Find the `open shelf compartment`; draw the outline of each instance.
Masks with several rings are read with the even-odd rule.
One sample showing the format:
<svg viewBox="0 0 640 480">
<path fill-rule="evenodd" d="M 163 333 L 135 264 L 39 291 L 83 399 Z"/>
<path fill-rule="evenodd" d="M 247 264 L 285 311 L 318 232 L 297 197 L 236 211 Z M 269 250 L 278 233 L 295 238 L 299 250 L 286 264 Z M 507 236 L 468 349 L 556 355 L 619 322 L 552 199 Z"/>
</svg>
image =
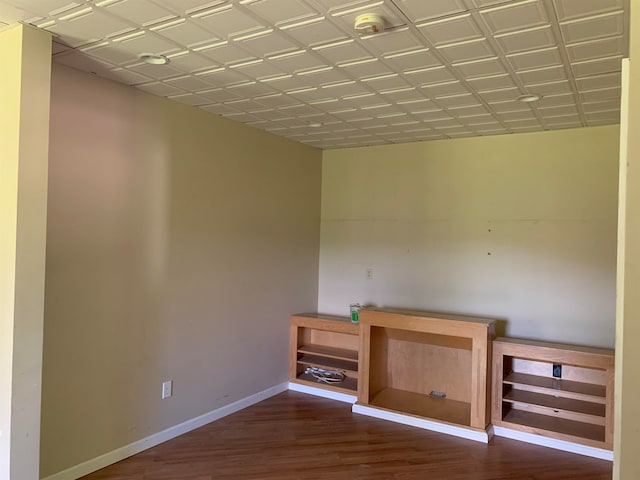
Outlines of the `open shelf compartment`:
<svg viewBox="0 0 640 480">
<path fill-rule="evenodd" d="M 493 396 L 492 421 L 494 425 L 603 449 L 612 450 L 612 444 L 614 356 L 611 350 L 505 338 L 495 339 L 493 346 Z M 553 377 L 554 365 L 561 365 L 561 378 Z"/>
</svg>

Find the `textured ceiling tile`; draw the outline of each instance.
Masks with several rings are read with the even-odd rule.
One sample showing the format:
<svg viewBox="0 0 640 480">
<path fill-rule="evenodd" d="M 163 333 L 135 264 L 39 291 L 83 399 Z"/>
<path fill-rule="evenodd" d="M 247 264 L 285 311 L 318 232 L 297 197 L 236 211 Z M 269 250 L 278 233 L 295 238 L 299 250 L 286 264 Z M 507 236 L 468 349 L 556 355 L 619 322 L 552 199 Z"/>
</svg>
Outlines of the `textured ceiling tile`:
<svg viewBox="0 0 640 480">
<path fill-rule="evenodd" d="M 258 57 L 272 56 L 287 52 L 298 50 L 298 46 L 283 35 L 277 33 L 270 33 L 245 40 L 236 42 Z"/>
<path fill-rule="evenodd" d="M 150 80 L 149 77 L 145 76 L 129 70 L 122 68 L 117 68 L 104 73 L 100 76 L 128 85 L 134 85 L 147 82 Z"/>
<path fill-rule="evenodd" d="M 155 95 L 161 96 L 166 97 L 164 96 L 174 95 L 182 93 L 186 93 L 178 88 L 161 82 L 153 82 L 149 83 L 136 85 L 136 88 L 146 91 Z"/>
<path fill-rule="evenodd" d="M 524 110 L 502 111 L 497 114 L 497 115 L 501 122 L 502 121 L 528 120 L 535 119 L 535 116 L 531 110 L 527 106 Z"/>
<path fill-rule="evenodd" d="M 545 96 L 549 95 L 567 93 L 571 93 L 572 91 L 571 85 L 569 81 L 560 81 L 558 82 L 553 82 L 534 84 L 530 84 L 526 85 L 528 92 Z"/>
<path fill-rule="evenodd" d="M 234 64 L 241 63 L 253 60 L 257 57 L 234 44 L 226 42 L 222 42 L 224 43 L 208 48 L 197 49 L 199 53 L 209 58 L 218 64 Z"/>
<path fill-rule="evenodd" d="M 161 7 L 146 0 L 124 0 L 119 2 L 110 4 L 104 7 L 105 11 L 111 14 L 116 15 L 125 20 L 134 22 L 141 25 L 150 25 L 173 18 L 175 18 L 175 14 Z"/>
<path fill-rule="evenodd" d="M 277 92 L 272 88 L 268 85 L 260 82 L 251 81 L 253 82 L 247 82 L 242 84 L 238 84 L 227 87 L 230 91 L 239 95 L 244 98 L 254 97 L 255 96 L 273 94 Z"/>
<path fill-rule="evenodd" d="M 531 112 L 530 108 L 525 104 L 514 99 L 512 100 L 496 102 L 491 102 L 490 105 L 493 111 L 503 114 L 503 113 L 512 112 L 526 111 Z"/>
<path fill-rule="evenodd" d="M 104 44 L 94 45 L 96 46 L 82 48 L 77 51 L 99 60 L 105 61 L 115 65 L 120 65 L 133 62 L 138 62 L 138 56 L 134 53 L 130 51 L 119 49 L 106 42 Z M 176 75 L 181 70 L 175 70 Z M 54 58 L 57 62 L 58 55 Z"/>
<path fill-rule="evenodd" d="M 460 81 L 456 80 L 456 81 L 447 82 L 436 84 L 422 86 L 422 90 L 430 97 L 449 95 L 455 95 L 465 93 L 469 93 L 467 89 Z"/>
<path fill-rule="evenodd" d="M 56 19 L 54 24 L 45 29 L 59 36 L 62 41 L 70 46 L 75 47 L 88 44 L 102 39 L 112 37 L 128 31 L 135 30 L 133 24 L 95 10 L 90 7 L 83 7 L 77 10 L 78 15 L 71 17 L 64 15 Z"/>
<path fill-rule="evenodd" d="M 480 120 L 480 117 L 485 118 L 489 117 L 493 118 L 484 105 L 470 105 L 472 106 L 467 106 L 452 108 L 449 109 L 449 112 L 459 119 L 464 118 L 479 117 L 476 119 Z"/>
<path fill-rule="evenodd" d="M 425 93 L 416 87 L 404 87 L 406 88 L 392 89 L 383 90 L 379 93 L 390 101 L 393 102 L 407 101 L 418 100 L 425 97 Z"/>
<path fill-rule="evenodd" d="M 558 17 L 561 21 L 610 12 L 623 9 L 623 0 L 554 0 L 554 4 Z"/>
<path fill-rule="evenodd" d="M 484 36 L 481 30 L 477 25 L 470 14 L 463 15 L 417 25 L 423 35 L 435 46 L 480 38 Z"/>
<path fill-rule="evenodd" d="M 259 0 L 246 5 L 246 8 L 262 17 L 268 22 L 275 25 L 303 20 L 317 16 L 318 12 L 302 1 L 296 0 Z"/>
<path fill-rule="evenodd" d="M 437 51 L 450 63 L 470 61 L 486 58 L 495 57 L 496 54 L 491 46 L 485 38 L 446 45 L 438 48 Z"/>
<path fill-rule="evenodd" d="M 234 67 L 232 68 L 236 71 L 252 79 L 263 80 L 267 78 L 282 77 L 285 73 L 269 62 L 261 61 L 262 62 L 251 63 Z"/>
<path fill-rule="evenodd" d="M 515 54 L 507 55 L 508 62 L 512 65 L 513 69 L 517 71 L 534 69 L 557 65 L 562 65 L 562 60 L 559 51 L 557 47 L 554 47 L 546 49 L 526 52 Z"/>
<path fill-rule="evenodd" d="M 303 80 L 311 85 L 320 85 L 350 80 L 343 72 L 336 68 L 331 67 L 326 69 L 306 71 L 297 73 L 296 75 L 305 77 Z"/>
<path fill-rule="evenodd" d="M 361 41 L 364 47 L 379 55 L 387 56 L 402 52 L 423 48 L 423 41 L 416 36 L 412 31 L 407 28 L 402 28 L 380 34 L 362 37 Z"/>
<path fill-rule="evenodd" d="M 621 83 L 621 76 L 620 72 L 616 72 L 610 73 L 585 77 L 576 79 L 576 84 L 580 90 L 590 90 L 614 87 L 620 87 Z"/>
<path fill-rule="evenodd" d="M 554 66 L 543 68 L 525 71 L 517 72 L 518 76 L 524 84 L 532 84 L 566 80 L 566 74 L 563 66 Z"/>
<path fill-rule="evenodd" d="M 196 94 L 188 93 L 186 94 L 182 94 L 166 97 L 175 101 L 191 106 L 198 106 L 207 104 L 209 102 L 204 98 Z"/>
<path fill-rule="evenodd" d="M 249 79 L 246 76 L 234 70 L 221 68 L 210 71 L 196 73 L 196 76 L 206 82 L 218 87 L 222 87 L 245 82 Z"/>
<path fill-rule="evenodd" d="M 574 105 L 575 103 L 575 97 L 572 92 L 568 94 L 564 94 L 550 95 L 543 97 L 541 101 L 536 103 L 536 106 L 540 108 L 555 106 Z"/>
<path fill-rule="evenodd" d="M 480 12 L 483 19 L 493 34 L 499 34 L 548 24 L 548 20 L 542 2 L 538 0 L 525 0 L 527 1 L 508 3 L 497 7 L 484 10 Z"/>
<path fill-rule="evenodd" d="M 179 69 L 175 68 L 170 65 L 152 65 L 144 63 L 135 63 L 137 64 L 128 65 L 127 68 L 141 74 L 157 80 L 162 80 L 166 78 L 172 77 L 182 73 Z"/>
<path fill-rule="evenodd" d="M 515 86 L 515 82 L 514 81 L 509 74 L 498 74 L 500 75 L 485 76 L 467 80 L 470 85 L 478 91 L 494 90 L 501 88 L 507 88 Z"/>
<path fill-rule="evenodd" d="M 358 95 L 368 93 L 371 91 L 364 85 L 355 81 L 348 81 L 346 82 L 341 82 L 332 84 L 328 84 L 321 87 L 323 89 L 328 93 L 330 97 L 337 98 L 353 95 Z"/>
<path fill-rule="evenodd" d="M 575 104 L 571 105 L 558 106 L 544 107 L 542 106 L 538 108 L 539 112 L 545 117 L 549 116 L 572 115 L 578 115 L 578 111 L 576 105 Z"/>
<path fill-rule="evenodd" d="M 571 62 L 576 62 L 614 56 L 622 56 L 624 49 L 624 41 L 622 37 L 614 37 L 590 42 L 583 42 L 567 46 L 567 52 Z"/>
<path fill-rule="evenodd" d="M 414 70 L 405 72 L 405 78 L 414 85 L 419 86 L 458 80 L 447 68 L 443 67 L 436 67 Z"/>
<path fill-rule="evenodd" d="M 166 40 L 160 36 L 150 32 L 141 32 L 141 34 L 134 36 L 125 35 L 124 37 L 114 38 L 111 47 L 120 50 L 125 50 L 138 55 L 145 53 L 160 54 L 167 54 L 173 52 L 177 52 L 181 50 L 175 43 Z"/>
<path fill-rule="evenodd" d="M 330 44 L 326 46 L 318 47 L 314 48 L 314 52 L 326 60 L 330 63 L 339 63 L 356 61 L 374 57 L 371 53 L 354 40 L 350 39 L 336 44 Z"/>
<path fill-rule="evenodd" d="M 469 62 L 458 63 L 453 65 L 465 78 L 470 78 L 487 76 L 505 73 L 505 68 L 497 57 L 496 58 L 492 58 Z"/>
<path fill-rule="evenodd" d="M 519 88 L 511 88 L 496 90 L 482 92 L 480 95 L 482 99 L 486 102 L 491 102 L 511 100 L 516 99 L 521 93 Z"/>
<path fill-rule="evenodd" d="M 396 4 L 411 21 L 417 22 L 455 14 L 463 12 L 467 10 L 462 0 L 397 0 Z"/>
<path fill-rule="evenodd" d="M 500 46 L 503 53 L 508 54 L 517 53 L 545 48 L 554 46 L 556 42 L 551 25 L 544 25 L 544 26 L 521 30 L 495 36 L 495 40 Z"/>
<path fill-rule="evenodd" d="M 213 9 L 210 14 L 208 11 L 195 14 L 191 16 L 204 26 L 223 38 L 245 34 L 265 29 L 265 25 L 242 11 L 237 7 L 229 5 L 224 9 Z"/>
<path fill-rule="evenodd" d="M 297 102 L 299 101 L 294 98 L 284 94 L 275 94 L 273 95 L 263 96 L 257 97 L 254 99 L 256 102 L 268 107 L 273 107 L 278 108 L 299 103 Z"/>
<path fill-rule="evenodd" d="M 209 42 L 210 43 L 220 39 L 206 30 L 185 19 L 178 19 L 180 20 L 168 22 L 150 28 L 160 35 L 177 43 L 188 47 L 192 47 Z"/>
<path fill-rule="evenodd" d="M 624 32 L 624 16 L 622 12 L 617 12 L 579 19 L 561 23 L 561 29 L 564 40 L 568 44 L 614 36 L 622 36 Z"/>
<path fill-rule="evenodd" d="M 303 102 L 310 102 L 314 101 L 330 99 L 332 98 L 331 93 L 319 87 L 310 87 L 301 89 L 287 91 L 286 93 L 291 96 Z"/>
<path fill-rule="evenodd" d="M 384 57 L 386 63 L 390 65 L 397 70 L 402 71 L 439 66 L 442 64 L 427 48 L 422 48 L 417 50 L 396 54 L 389 55 Z"/>
<path fill-rule="evenodd" d="M 572 69 L 576 78 L 588 76 L 619 71 L 621 70 L 621 66 L 622 56 L 615 56 L 617 57 L 612 57 L 581 62 L 572 63 Z"/>
<path fill-rule="evenodd" d="M 543 117 L 544 123 L 549 126 L 567 126 L 564 128 L 573 128 L 581 126 L 581 121 L 579 115 L 561 115 L 559 116 L 554 116 L 546 117 L 548 116 Z"/>
<path fill-rule="evenodd" d="M 614 111 L 620 109 L 620 102 L 616 99 L 605 100 L 592 102 L 586 102 L 582 104 L 585 113 L 591 113 L 605 111 Z"/>
<path fill-rule="evenodd" d="M 213 114 L 220 115 L 227 113 L 233 113 L 239 111 L 231 106 L 222 104 L 212 104 L 210 105 L 205 105 L 200 107 L 201 109 Z"/>
<path fill-rule="evenodd" d="M 177 13 L 181 15 L 184 15 L 207 9 L 227 3 L 227 0 L 153 0 L 157 3 L 163 6 L 169 10 Z"/>
<path fill-rule="evenodd" d="M 328 68 L 327 63 L 322 59 L 313 53 L 305 51 L 301 51 L 288 55 L 281 55 L 274 57 L 269 57 L 269 61 L 279 69 L 287 73 L 296 73 L 302 71 L 311 70 L 326 67 Z"/>
<path fill-rule="evenodd" d="M 375 90 L 380 91 L 384 90 L 405 88 L 410 86 L 405 79 L 397 74 L 393 74 L 391 75 L 386 75 L 373 77 L 369 77 L 361 79 L 362 82 L 366 82 L 367 85 Z"/>
<path fill-rule="evenodd" d="M 443 107 L 447 108 L 452 107 L 456 107 L 469 106 L 478 104 L 478 101 L 475 96 L 469 93 L 455 95 L 436 97 L 436 102 Z"/>
<path fill-rule="evenodd" d="M 294 24 L 281 27 L 286 33 L 303 45 L 308 46 L 313 46 L 347 39 L 348 35 L 344 32 L 333 25 L 325 21 L 324 17 L 320 17 L 312 21 L 308 21 L 301 24 Z"/>
<path fill-rule="evenodd" d="M 353 62 L 349 62 L 337 65 L 345 72 L 356 78 L 363 77 L 383 75 L 392 73 L 392 70 L 387 65 L 375 58 Z"/>
<path fill-rule="evenodd" d="M 196 53 L 189 51 L 181 52 L 169 55 L 170 63 L 172 66 L 181 70 L 189 73 L 197 71 L 216 67 L 217 65 L 209 59 Z"/>
<path fill-rule="evenodd" d="M 587 120 L 589 125 L 605 124 L 612 123 L 619 123 L 620 119 L 620 114 L 619 110 L 610 110 L 608 111 L 594 112 L 586 114 Z"/>
<path fill-rule="evenodd" d="M 187 76 L 182 76 L 171 78 L 164 80 L 165 83 L 186 91 L 194 91 L 206 89 L 211 88 L 210 84 L 196 77 L 189 75 L 185 75 Z"/>
<path fill-rule="evenodd" d="M 224 88 L 215 88 L 197 92 L 199 95 L 214 103 L 221 103 L 241 99 L 241 97 L 236 93 Z"/>
</svg>

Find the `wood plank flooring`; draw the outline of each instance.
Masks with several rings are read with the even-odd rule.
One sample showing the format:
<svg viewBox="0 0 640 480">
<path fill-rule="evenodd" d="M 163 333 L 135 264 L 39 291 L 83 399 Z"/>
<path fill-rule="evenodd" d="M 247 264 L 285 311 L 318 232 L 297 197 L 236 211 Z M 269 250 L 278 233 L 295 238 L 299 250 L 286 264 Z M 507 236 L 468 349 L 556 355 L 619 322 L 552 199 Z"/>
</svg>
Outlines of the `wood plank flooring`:
<svg viewBox="0 0 640 480">
<path fill-rule="evenodd" d="M 351 413 L 350 405 L 295 392 L 288 391 L 87 476 L 83 480 L 341 480 L 426 480 L 551 480 L 570 479 L 595 480 L 612 479 L 612 463 L 502 438 L 495 438 L 487 445 Z"/>
</svg>

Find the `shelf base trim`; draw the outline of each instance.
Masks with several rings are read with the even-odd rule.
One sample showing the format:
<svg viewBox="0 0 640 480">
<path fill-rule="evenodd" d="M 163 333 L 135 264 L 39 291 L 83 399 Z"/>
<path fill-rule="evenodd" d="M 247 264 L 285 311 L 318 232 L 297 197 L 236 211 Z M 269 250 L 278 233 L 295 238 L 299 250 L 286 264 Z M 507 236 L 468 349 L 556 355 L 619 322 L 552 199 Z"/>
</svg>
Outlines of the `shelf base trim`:
<svg viewBox="0 0 640 480">
<path fill-rule="evenodd" d="M 613 461 L 613 452 L 605 449 L 587 446 L 572 442 L 560 440 L 498 426 L 493 426 L 494 436 L 503 437 L 560 450 L 572 453 L 575 453 L 604 460 Z"/>
<path fill-rule="evenodd" d="M 300 392 L 335 400 L 343 402 L 354 404 L 357 400 L 357 395 L 351 395 L 333 391 L 322 388 L 314 387 L 300 384 L 292 382 L 289 382 L 289 390 Z"/>
<path fill-rule="evenodd" d="M 455 436 L 484 443 L 488 443 L 491 437 L 491 429 L 486 431 L 462 427 L 421 418 L 413 416 L 359 404 L 352 405 L 352 412 L 415 427 Z"/>
</svg>

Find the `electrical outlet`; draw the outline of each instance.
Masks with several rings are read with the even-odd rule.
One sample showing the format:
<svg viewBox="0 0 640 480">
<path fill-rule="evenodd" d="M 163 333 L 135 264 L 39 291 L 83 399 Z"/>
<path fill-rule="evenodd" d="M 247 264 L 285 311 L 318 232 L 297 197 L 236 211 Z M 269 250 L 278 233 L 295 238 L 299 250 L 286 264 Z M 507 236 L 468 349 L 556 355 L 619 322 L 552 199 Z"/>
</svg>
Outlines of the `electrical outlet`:
<svg viewBox="0 0 640 480">
<path fill-rule="evenodd" d="M 374 275 L 373 270 L 372 268 L 367 268 L 366 273 L 366 277 L 368 280 L 372 280 Z"/>
<path fill-rule="evenodd" d="M 162 399 L 164 399 L 168 398 L 172 396 L 172 381 L 171 380 L 163 382 L 162 387 Z"/>
<path fill-rule="evenodd" d="M 562 376 L 562 365 L 560 364 L 553 364 L 553 367 L 552 374 L 554 378 L 561 378 Z"/>
</svg>

